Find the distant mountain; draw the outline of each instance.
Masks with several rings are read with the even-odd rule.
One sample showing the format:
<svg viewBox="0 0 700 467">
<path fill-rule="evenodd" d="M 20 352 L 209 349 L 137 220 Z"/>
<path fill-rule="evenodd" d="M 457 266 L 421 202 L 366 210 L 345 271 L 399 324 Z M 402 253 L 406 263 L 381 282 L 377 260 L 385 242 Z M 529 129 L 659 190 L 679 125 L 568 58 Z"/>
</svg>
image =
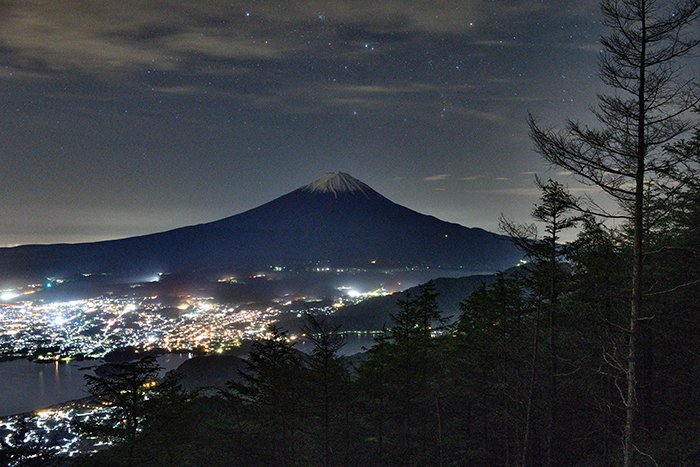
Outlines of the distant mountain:
<svg viewBox="0 0 700 467">
<path fill-rule="evenodd" d="M 380 267 L 427 266 L 465 268 L 472 271 L 493 271 L 513 266 L 522 255 L 507 238 L 478 228 L 469 228 L 422 214 L 392 202 L 365 184 L 343 172 L 326 174 L 311 183 L 263 205 L 240 214 L 209 223 L 180 228 L 165 232 L 117 240 L 76 244 L 30 245 L 0 249 L 0 279 L 54 277 L 65 277 L 82 273 L 107 273 L 116 276 L 124 276 L 162 272 L 192 272 L 247 271 L 269 265 L 296 265 L 327 264 L 337 267 L 367 266 Z"/>
<path fill-rule="evenodd" d="M 380 330 L 385 324 L 388 328 L 392 324 L 391 315 L 399 311 L 397 303 L 398 299 L 405 299 L 409 295 L 415 297 L 419 292 L 419 287 L 414 287 L 404 291 L 381 297 L 370 298 L 357 304 L 340 308 L 329 318 L 331 324 L 340 325 L 342 330 Z M 475 275 L 459 278 L 438 278 L 433 281 L 435 289 L 438 294 L 437 301 L 442 317 L 456 319 L 460 313 L 459 304 L 482 285 L 490 285 L 496 280 L 496 275 Z"/>
</svg>

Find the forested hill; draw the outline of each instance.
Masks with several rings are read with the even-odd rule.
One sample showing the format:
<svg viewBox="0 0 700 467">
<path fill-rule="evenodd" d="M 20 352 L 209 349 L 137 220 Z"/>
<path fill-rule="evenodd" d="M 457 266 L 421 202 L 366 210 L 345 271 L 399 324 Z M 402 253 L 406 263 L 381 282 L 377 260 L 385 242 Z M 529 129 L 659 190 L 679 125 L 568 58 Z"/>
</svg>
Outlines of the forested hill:
<svg viewBox="0 0 700 467">
<path fill-rule="evenodd" d="M 354 305 L 341 308 L 329 319 L 329 323 L 340 325 L 343 330 L 380 330 L 384 325 L 391 326 L 391 315 L 396 314 L 399 310 L 397 302 L 402 299 L 406 299 L 410 296 L 415 297 L 420 293 L 420 285 L 404 291 L 385 296 L 371 298 Z M 449 318 L 451 322 L 458 317 L 460 312 L 459 304 L 467 298 L 482 285 L 491 285 L 495 280 L 497 275 L 475 275 L 458 278 L 439 278 L 432 281 L 438 294 L 437 301 L 442 317 Z"/>
</svg>

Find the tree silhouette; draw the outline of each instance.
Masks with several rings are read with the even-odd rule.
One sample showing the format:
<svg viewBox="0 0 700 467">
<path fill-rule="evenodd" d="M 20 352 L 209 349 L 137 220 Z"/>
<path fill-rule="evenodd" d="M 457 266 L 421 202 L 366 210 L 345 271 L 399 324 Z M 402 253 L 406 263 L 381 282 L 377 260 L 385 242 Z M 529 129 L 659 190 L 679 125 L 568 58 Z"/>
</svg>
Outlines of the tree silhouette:
<svg viewBox="0 0 700 467">
<path fill-rule="evenodd" d="M 259 450 L 265 458 L 271 458 L 273 465 L 291 465 L 296 462 L 299 419 L 303 412 L 302 394 L 303 370 L 299 352 L 294 349 L 287 336 L 287 332 L 272 325 L 268 328 L 266 337 L 253 343 L 247 362 L 246 369 L 241 371 L 243 382 L 230 381 L 228 387 L 234 397 L 238 398 L 251 413 L 251 417 L 260 425 Z"/>
<path fill-rule="evenodd" d="M 177 390 L 177 382 L 172 377 L 159 381 L 159 374 L 162 369 L 154 357 L 148 356 L 139 360 L 125 363 L 109 363 L 98 367 L 98 375 L 84 375 L 89 393 L 100 402 L 112 408 L 104 417 L 83 424 L 82 429 L 92 434 L 125 441 L 129 447 L 129 457 L 132 458 L 137 434 L 148 417 L 156 410 L 159 400 Z"/>
<path fill-rule="evenodd" d="M 682 74 L 682 61 L 699 42 L 687 36 L 688 27 L 697 19 L 700 6 L 699 0 L 682 0 L 663 9 L 656 0 L 602 0 L 602 9 L 605 25 L 612 31 L 601 40 L 604 50 L 600 63 L 601 80 L 613 89 L 613 93 L 599 96 L 599 106 L 593 112 L 600 126 L 596 129 L 569 120 L 564 131 L 544 130 L 531 116 L 530 123 L 531 136 L 539 152 L 551 163 L 571 171 L 583 182 L 597 187 L 617 201 L 622 212 L 609 213 L 590 197 L 583 209 L 590 213 L 629 220 L 632 228 L 633 261 L 631 274 L 632 284 L 628 330 L 628 348 L 624 368 L 627 386 L 623 401 L 626 408 L 623 453 L 625 467 L 634 464 L 637 403 L 637 352 L 640 321 L 645 319 L 643 304 L 643 266 L 645 233 L 670 213 L 666 209 L 684 188 L 689 162 L 664 148 L 692 127 L 684 115 L 700 102 L 696 83 Z M 655 200 L 656 210 L 650 210 L 649 200 Z"/>
<path fill-rule="evenodd" d="M 340 326 L 328 327 L 323 319 L 307 314 L 305 318 L 306 324 L 303 329 L 306 339 L 312 343 L 313 347 L 308 363 L 308 374 L 309 390 L 311 397 L 309 410 L 313 412 L 320 412 L 321 426 L 321 435 L 323 450 L 323 466 L 333 465 L 332 459 L 337 447 L 337 420 L 341 413 L 341 405 L 347 395 L 346 387 L 348 375 L 346 363 L 339 354 L 345 342 L 344 337 L 339 332 Z"/>
</svg>

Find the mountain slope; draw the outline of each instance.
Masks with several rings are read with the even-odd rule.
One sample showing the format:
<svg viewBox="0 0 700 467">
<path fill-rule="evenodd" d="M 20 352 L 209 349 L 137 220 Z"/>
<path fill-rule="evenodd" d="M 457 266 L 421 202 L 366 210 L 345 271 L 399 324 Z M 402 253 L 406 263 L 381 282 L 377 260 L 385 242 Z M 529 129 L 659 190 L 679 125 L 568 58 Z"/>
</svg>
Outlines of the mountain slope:
<svg viewBox="0 0 700 467">
<path fill-rule="evenodd" d="M 73 274 L 103 272 L 119 275 L 152 274 L 156 272 L 249 270 L 273 264 L 294 265 L 325 263 L 338 267 L 365 266 L 374 261 L 377 267 L 420 266 L 464 267 L 474 271 L 491 271 L 510 267 L 520 258 L 520 254 L 507 238 L 476 228 L 468 228 L 417 212 L 392 202 L 355 178 L 343 173 L 332 173 L 257 208 L 217 221 L 154 234 L 117 240 L 79 244 L 34 245 L 0 249 L 0 279 L 19 277 L 69 276 Z"/>
<path fill-rule="evenodd" d="M 332 325 L 341 325 L 343 330 L 380 330 L 384 326 L 392 326 L 391 316 L 399 311 L 397 300 L 405 299 L 409 296 L 416 297 L 420 291 L 420 286 L 386 296 L 370 298 L 357 304 L 340 308 L 329 318 Z M 457 318 L 461 312 L 459 304 L 467 298 L 482 285 L 491 285 L 496 279 L 496 275 L 476 275 L 457 278 L 440 278 L 433 280 L 437 297 L 438 306 L 443 318 L 447 318 L 451 321 Z"/>
</svg>

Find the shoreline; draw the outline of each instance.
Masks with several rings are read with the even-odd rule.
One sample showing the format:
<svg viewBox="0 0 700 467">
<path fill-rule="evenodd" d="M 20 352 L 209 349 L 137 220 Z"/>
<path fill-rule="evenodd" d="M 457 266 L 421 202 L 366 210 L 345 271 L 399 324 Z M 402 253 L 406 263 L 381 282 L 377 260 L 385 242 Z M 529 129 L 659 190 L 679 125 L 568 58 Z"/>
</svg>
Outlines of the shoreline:
<svg viewBox="0 0 700 467">
<path fill-rule="evenodd" d="M 93 371 L 100 366 L 106 363 L 114 363 L 106 361 L 102 358 L 86 358 L 82 360 L 63 360 L 37 361 L 31 358 L 21 357 L 1 360 L 0 364 L 25 361 L 28 365 L 20 364 L 20 368 L 24 368 L 25 380 L 31 380 L 35 378 L 34 374 L 38 375 L 42 373 L 46 374 L 44 368 L 50 368 L 46 363 L 52 363 L 64 368 L 76 362 L 79 366 L 64 371 L 74 371 L 73 381 L 63 381 L 64 387 L 69 389 L 74 395 L 78 392 L 77 397 L 71 397 L 67 394 L 68 398 L 53 403 L 39 404 L 33 409 L 14 412 L 3 412 L 0 416 L 0 420 L 26 415 L 34 416 L 37 412 L 75 403 L 90 397 L 78 394 L 84 384 L 84 380 L 78 372 L 86 372 Z M 175 368 L 170 368 L 170 365 L 163 367 L 163 374 L 176 369 L 182 362 L 199 355 L 194 352 L 180 351 L 178 352 L 163 352 L 152 356 L 160 359 L 171 355 L 180 357 Z M 7 406 L 12 406 L 14 401 L 21 401 L 28 400 L 24 407 L 32 405 L 31 399 L 42 399 L 42 395 L 34 395 L 22 400 L 22 393 L 14 397 L 7 397 Z M 8 374 L 22 374 L 14 372 L 11 365 L 8 370 Z M 51 391 L 58 386 L 49 386 Z"/>
</svg>

